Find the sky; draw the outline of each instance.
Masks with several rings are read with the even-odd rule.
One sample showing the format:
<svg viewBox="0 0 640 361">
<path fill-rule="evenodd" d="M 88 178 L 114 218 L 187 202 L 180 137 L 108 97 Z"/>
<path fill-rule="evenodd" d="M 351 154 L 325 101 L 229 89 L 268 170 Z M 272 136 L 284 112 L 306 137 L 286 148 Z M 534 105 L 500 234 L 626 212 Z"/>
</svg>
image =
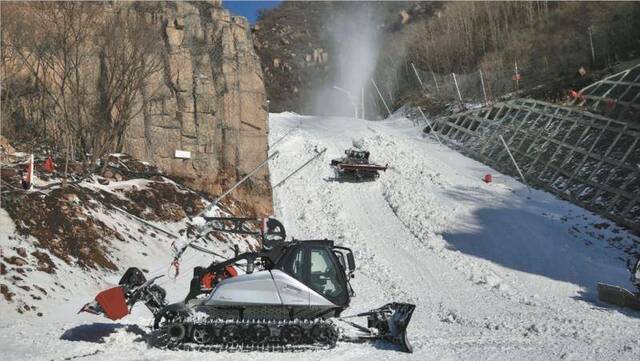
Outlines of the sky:
<svg viewBox="0 0 640 361">
<path fill-rule="evenodd" d="M 261 9 L 267 9 L 272 8 L 278 5 L 282 1 L 241 1 L 223 0 L 223 7 L 230 10 L 234 15 L 239 15 L 247 17 L 249 21 L 252 25 L 256 22 L 258 15 L 258 11 Z"/>
</svg>

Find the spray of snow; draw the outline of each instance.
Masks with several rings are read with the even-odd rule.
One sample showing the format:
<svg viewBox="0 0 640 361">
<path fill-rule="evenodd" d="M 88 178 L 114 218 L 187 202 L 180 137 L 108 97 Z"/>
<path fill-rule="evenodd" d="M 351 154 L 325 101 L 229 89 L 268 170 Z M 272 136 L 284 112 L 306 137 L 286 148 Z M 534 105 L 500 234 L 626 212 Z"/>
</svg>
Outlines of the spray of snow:
<svg viewBox="0 0 640 361">
<path fill-rule="evenodd" d="M 373 7 L 361 6 L 354 9 L 354 13 L 344 12 L 335 17 L 330 19 L 326 27 L 329 32 L 328 37 L 331 42 L 330 48 L 333 49 L 334 63 L 336 69 L 331 79 L 317 94 L 315 98 L 315 113 L 354 116 L 354 105 L 359 109 L 357 113 L 361 114 L 362 89 L 368 87 L 373 73 L 375 69 L 379 51 L 378 36 L 378 30 L 375 25 Z M 348 95 L 334 87 L 339 87 L 349 93 Z"/>
</svg>

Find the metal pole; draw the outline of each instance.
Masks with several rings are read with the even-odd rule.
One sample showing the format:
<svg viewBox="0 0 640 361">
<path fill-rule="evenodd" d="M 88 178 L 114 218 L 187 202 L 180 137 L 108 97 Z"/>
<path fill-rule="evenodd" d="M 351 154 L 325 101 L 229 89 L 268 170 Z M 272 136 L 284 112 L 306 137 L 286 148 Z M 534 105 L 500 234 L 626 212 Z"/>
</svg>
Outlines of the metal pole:
<svg viewBox="0 0 640 361">
<path fill-rule="evenodd" d="M 285 134 L 280 138 L 274 142 L 274 143 L 270 145 L 270 148 L 274 148 L 276 145 L 277 144 L 290 134 L 297 129 L 300 125 L 297 126 L 291 129 Z"/>
<path fill-rule="evenodd" d="M 595 64 L 595 54 L 593 41 L 592 32 L 592 26 L 589 26 L 588 29 L 589 38 L 590 42 L 591 53 L 592 59 L 592 66 L 596 65 Z"/>
<path fill-rule="evenodd" d="M 275 151 L 275 152 L 268 156 L 266 160 L 265 160 L 240 180 L 233 186 L 218 197 L 208 206 L 194 217 L 198 217 L 208 211 L 216 205 L 223 198 L 244 182 L 244 181 L 250 177 L 255 173 L 262 167 L 267 164 L 269 160 L 273 158 L 279 154 L 279 151 Z"/>
<path fill-rule="evenodd" d="M 421 114 L 423 118 L 430 128 L 431 130 L 431 132 L 437 140 L 440 145 L 443 145 L 441 141 L 437 135 L 434 128 L 433 127 L 425 115 L 420 107 L 418 107 L 419 111 Z"/>
<path fill-rule="evenodd" d="M 373 84 L 383 103 L 387 111 L 389 116 L 391 116 L 391 113 L 389 107 L 388 107 L 386 102 L 381 93 L 373 78 L 372 77 L 371 81 Z"/>
<path fill-rule="evenodd" d="M 462 105 L 463 103 L 463 102 L 457 80 L 455 73 L 452 73 L 452 75 L 457 92 L 459 98 L 459 102 L 460 101 Z"/>
<path fill-rule="evenodd" d="M 484 96 L 485 104 L 488 104 L 487 96 L 484 82 L 483 78 L 483 74 L 481 68 L 479 71 L 481 83 L 483 94 Z"/>
<path fill-rule="evenodd" d="M 439 86 L 434 72 L 432 70 L 431 73 L 436 87 L 436 91 L 439 95 Z"/>
<path fill-rule="evenodd" d="M 362 120 L 365 120 L 365 96 L 364 87 L 362 87 L 361 90 L 361 116 Z"/>
<path fill-rule="evenodd" d="M 287 180 L 314 160 L 318 158 L 321 155 L 326 152 L 327 148 L 324 148 L 323 150 L 319 152 L 314 156 L 302 165 L 295 170 L 282 180 L 272 187 L 272 189 L 277 187 L 281 185 Z"/>
<path fill-rule="evenodd" d="M 515 72 L 516 90 L 516 95 L 519 91 L 519 75 L 517 61 L 515 61 Z"/>
<path fill-rule="evenodd" d="M 503 138 L 502 135 L 498 135 L 503 144 L 515 167 L 519 174 L 524 184 L 526 185 L 529 190 L 530 193 L 531 191 L 528 184 L 525 179 L 520 169 L 507 144 Z"/>
<path fill-rule="evenodd" d="M 347 95 L 347 97 L 349 100 L 354 109 L 354 118 L 357 119 L 358 119 L 358 111 L 356 102 L 350 92 L 342 88 L 337 86 L 333 86 L 334 89 L 339 91 L 342 92 Z"/>
<path fill-rule="evenodd" d="M 122 209 L 116 206 L 112 205 L 110 206 L 116 211 L 120 212 L 129 218 L 134 219 L 158 231 L 163 233 L 172 238 L 177 239 L 178 239 L 178 236 L 160 227 L 153 224 Z"/>
<path fill-rule="evenodd" d="M 412 62 L 411 65 L 418 80 L 420 85 L 421 89 L 424 89 L 424 86 L 422 81 L 420 77 L 414 64 Z"/>
</svg>

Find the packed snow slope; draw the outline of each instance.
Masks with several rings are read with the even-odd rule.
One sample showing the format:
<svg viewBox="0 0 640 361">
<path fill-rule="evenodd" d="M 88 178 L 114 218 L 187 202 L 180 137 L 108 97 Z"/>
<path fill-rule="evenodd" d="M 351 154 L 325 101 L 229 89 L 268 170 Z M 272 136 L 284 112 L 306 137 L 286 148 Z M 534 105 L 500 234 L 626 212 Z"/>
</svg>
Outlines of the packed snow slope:
<svg viewBox="0 0 640 361">
<path fill-rule="evenodd" d="M 253 353 L 210 353 L 163 350 L 149 347 L 146 341 L 152 317 L 140 304 L 131 316 L 117 322 L 87 314 L 75 315 L 78 309 L 109 282 L 117 282 L 117 274 L 96 283 L 81 282 L 70 276 L 66 297 L 50 299 L 41 316 L 3 313 L 0 322 L 0 359 L 5 360 L 254 360 L 443 360 L 448 359 L 549 360 L 640 360 L 640 313 L 599 305 L 595 293 L 596 282 L 603 281 L 630 287 L 624 261 L 638 239 L 607 221 L 543 192 L 527 189 L 522 184 L 427 138 L 407 119 L 399 118 L 376 123 L 346 118 L 323 118 L 284 113 L 270 115 L 270 152 L 279 151 L 280 155 L 269 163 L 273 186 L 326 147 L 328 151 L 274 190 L 276 217 L 282 221 L 290 236 L 300 239 L 329 238 L 354 250 L 358 269 L 351 283 L 357 294 L 346 314 L 367 310 L 395 300 L 418 304 L 408 331 L 415 349 L 413 354 L 402 354 L 383 344 L 339 344 L 335 349 L 320 352 L 263 354 Z M 340 157 L 346 148 L 355 146 L 370 150 L 372 161 L 390 166 L 376 182 L 352 183 L 335 181 L 330 159 Z M 171 259 L 170 242 L 159 239 L 147 244 L 154 247 L 153 257 L 136 257 L 142 248 L 122 249 L 123 258 L 154 272 L 165 272 Z M 182 265 L 183 276 L 176 281 L 162 279 L 172 301 L 185 296 L 191 267 L 209 261 L 200 255 Z M 5 215 L 0 212 L 1 235 L 10 232 Z M 494 182 L 486 185 L 480 178 L 491 172 Z M 162 226 L 179 230 L 179 224 Z"/>
<path fill-rule="evenodd" d="M 640 314 L 605 307 L 597 303 L 595 288 L 597 281 L 629 286 L 622 249 L 631 249 L 639 240 L 599 217 L 541 191 L 529 190 L 522 184 L 456 152 L 423 135 L 409 120 L 401 118 L 382 122 L 371 122 L 345 118 L 321 118 L 284 113 L 270 115 L 270 141 L 282 155 L 271 163 L 272 184 L 276 184 L 317 152 L 327 148 L 324 155 L 274 190 L 276 215 L 288 228 L 289 235 L 299 238 L 330 238 L 354 249 L 359 269 L 352 283 L 357 295 L 352 304 L 352 310 L 364 310 L 391 301 L 413 302 L 418 306 L 408 331 L 416 352 L 409 356 L 365 345 L 341 345 L 329 355 L 309 355 L 313 358 L 359 359 L 369 354 L 371 359 L 541 359 L 640 359 Z M 371 151 L 370 161 L 390 166 L 377 181 L 366 183 L 337 182 L 329 164 L 331 159 L 340 157 L 346 148 L 354 146 Z M 493 174 L 494 183 L 485 184 L 481 179 L 486 174 Z"/>
</svg>

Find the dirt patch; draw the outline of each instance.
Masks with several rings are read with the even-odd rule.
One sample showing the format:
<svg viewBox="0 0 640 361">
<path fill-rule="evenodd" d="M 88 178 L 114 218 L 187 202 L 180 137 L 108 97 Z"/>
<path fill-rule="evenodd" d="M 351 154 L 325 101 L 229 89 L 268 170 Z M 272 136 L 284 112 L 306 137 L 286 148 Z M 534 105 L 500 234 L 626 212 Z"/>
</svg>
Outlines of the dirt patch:
<svg viewBox="0 0 640 361">
<path fill-rule="evenodd" d="M 14 249 L 18 254 L 21 257 L 26 258 L 27 256 L 27 252 L 25 248 L 21 247 L 15 247 Z"/>
<path fill-rule="evenodd" d="M 187 215 L 192 216 L 200 212 L 205 207 L 199 194 L 191 192 L 178 190 L 173 184 L 164 182 L 152 182 L 144 189 L 135 191 L 131 190 L 124 193 L 133 203 L 125 207 L 133 214 L 147 220 L 161 220 L 175 222 L 184 219 Z"/>
<path fill-rule="evenodd" d="M 23 248 L 15 248 L 17 255 L 3 259 L 2 272 L 8 272 L 4 264 L 22 267 L 30 264 L 39 271 L 54 274 L 57 269 L 52 257 L 57 257 L 64 262 L 86 268 L 117 270 L 117 266 L 110 259 L 111 241 L 139 241 L 120 229 L 112 229 L 94 216 L 92 212 L 104 212 L 116 206 L 131 214 L 150 221 L 177 222 L 199 213 L 204 209 L 206 196 L 182 184 L 187 181 L 173 177 L 169 181 L 151 165 L 132 159 L 109 159 L 100 167 L 74 163 L 69 170 L 76 183 L 72 182 L 64 189 L 60 187 L 60 173 L 43 173 L 41 163 L 45 160 L 36 158 L 36 171 L 38 178 L 48 177 L 53 184 L 25 192 L 20 189 L 20 173 L 24 165 L 17 165 L 2 169 L 2 179 L 4 184 L 12 185 L 13 189 L 2 194 L 2 204 L 16 225 L 16 232 L 24 236 L 31 236 L 36 239 L 36 250 L 27 250 Z M 249 216 L 255 213 L 255 202 L 238 200 L 248 193 L 249 182 L 224 200 L 219 206 L 238 216 Z M 90 168 L 95 173 L 94 180 L 110 186 L 111 191 L 95 188 L 79 182 L 82 178 L 86 182 L 92 182 L 91 178 L 84 178 Z M 150 180 L 143 186 L 131 185 L 118 189 L 117 183 L 131 179 L 143 179 Z M 55 163 L 60 164 L 61 159 L 55 159 Z"/>
<path fill-rule="evenodd" d="M 33 287 L 37 290 L 44 294 L 45 295 L 47 295 L 47 291 L 45 289 L 34 284 Z"/>
<path fill-rule="evenodd" d="M 6 301 L 12 301 L 13 297 L 15 294 L 11 292 L 10 291 L 7 285 L 3 284 L 0 284 L 0 292 L 4 297 Z"/>
<path fill-rule="evenodd" d="M 3 260 L 9 264 L 15 265 L 18 266 L 23 266 L 28 264 L 28 261 L 23 258 L 16 256 L 12 256 L 10 257 L 3 257 Z"/>
<path fill-rule="evenodd" d="M 37 265 L 36 270 L 44 272 L 51 274 L 55 273 L 56 266 L 48 254 L 40 251 L 35 251 L 31 253 L 37 260 Z"/>
<path fill-rule="evenodd" d="M 105 243 L 98 241 L 108 239 L 115 233 L 99 221 L 87 216 L 82 207 L 77 204 L 87 202 L 90 198 L 82 189 L 68 186 L 67 190 L 55 189 L 48 194 L 38 193 L 10 193 L 3 197 L 3 205 L 16 224 L 17 233 L 34 236 L 38 241 L 38 246 L 48 250 L 57 257 L 70 264 L 74 257 L 81 266 L 117 270 L 116 266 L 106 256 Z M 43 269 L 53 270 L 44 260 Z M 38 258 L 40 265 L 42 259 Z M 12 264 L 9 260 L 4 260 Z"/>
</svg>

